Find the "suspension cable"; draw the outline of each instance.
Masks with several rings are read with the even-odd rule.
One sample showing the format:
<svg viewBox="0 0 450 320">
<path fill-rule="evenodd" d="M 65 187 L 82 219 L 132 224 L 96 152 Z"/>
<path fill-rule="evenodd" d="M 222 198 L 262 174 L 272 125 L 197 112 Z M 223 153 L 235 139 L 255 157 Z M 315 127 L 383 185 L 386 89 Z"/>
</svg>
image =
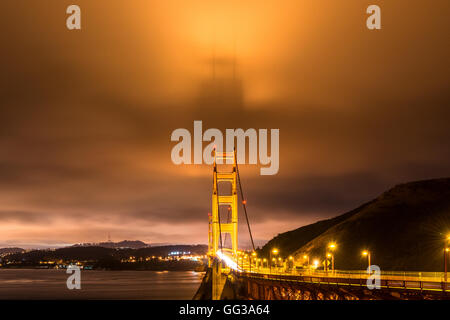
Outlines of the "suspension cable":
<svg viewBox="0 0 450 320">
<path fill-rule="evenodd" d="M 249 233 L 253 249 L 254 252 L 256 250 L 255 247 L 253 238 L 249 221 L 246 206 L 246 201 L 244 197 L 243 190 L 240 178 L 239 170 L 238 165 L 236 154 L 236 149 L 234 149 L 234 154 L 236 167 L 237 175 L 239 186 L 241 197 L 245 215 Z"/>
<path fill-rule="evenodd" d="M 216 160 L 214 163 L 215 179 L 216 189 L 217 205 L 217 209 L 219 228 L 220 246 L 221 252 L 223 252 L 222 234 L 221 229 L 220 209 L 219 202 L 218 204 L 219 188 L 217 178 L 217 171 Z M 214 154 L 215 156 L 215 153 Z M 216 156 L 215 157 L 216 159 Z"/>
</svg>

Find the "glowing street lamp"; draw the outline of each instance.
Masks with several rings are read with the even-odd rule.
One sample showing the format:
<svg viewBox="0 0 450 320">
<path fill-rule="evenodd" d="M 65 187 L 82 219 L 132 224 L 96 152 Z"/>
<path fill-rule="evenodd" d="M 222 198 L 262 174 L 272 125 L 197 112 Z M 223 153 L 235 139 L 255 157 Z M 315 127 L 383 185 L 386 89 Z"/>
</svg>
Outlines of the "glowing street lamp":
<svg viewBox="0 0 450 320">
<path fill-rule="evenodd" d="M 369 251 L 368 250 L 364 250 L 362 253 L 363 256 L 367 256 L 368 260 L 368 265 L 370 268 L 371 262 L 371 255 Z"/>
<path fill-rule="evenodd" d="M 256 256 L 257 256 L 256 252 L 253 251 L 251 255 L 250 256 L 250 273 L 251 271 L 253 260 L 254 258 L 255 260 L 255 268 L 256 266 Z"/>
<path fill-rule="evenodd" d="M 319 261 L 320 260 L 316 259 L 313 261 L 313 265 L 314 269 L 317 269 L 319 265 Z"/>
<path fill-rule="evenodd" d="M 308 255 L 304 255 L 303 258 L 303 259 L 308 261 L 307 262 L 308 268 L 310 264 L 309 256 Z"/>
<path fill-rule="evenodd" d="M 286 266 L 290 269 L 293 269 L 294 267 L 294 260 L 293 256 L 289 256 L 288 266 Z"/>
<path fill-rule="evenodd" d="M 447 282 L 447 264 L 448 256 L 450 255 L 449 250 L 450 252 L 450 234 L 447 234 L 444 245 L 444 281 Z"/>
<path fill-rule="evenodd" d="M 447 282 L 447 262 L 450 249 L 448 247 L 444 249 L 444 281 Z"/>
<path fill-rule="evenodd" d="M 328 272 L 328 259 L 332 257 L 333 256 L 329 253 L 326 253 L 325 259 L 324 264 L 325 262 L 324 266 L 325 268 L 325 272 Z"/>
<path fill-rule="evenodd" d="M 275 255 L 277 255 L 279 252 L 277 248 L 275 248 L 271 250 L 270 255 L 270 260 L 273 261 L 275 260 L 276 261 L 275 259 L 272 259 L 272 254 Z M 270 272 L 271 274 L 272 261 L 270 264 Z"/>
<path fill-rule="evenodd" d="M 332 242 L 333 243 L 330 243 L 328 247 L 331 251 L 330 256 L 331 254 L 332 264 L 332 270 L 334 273 L 335 269 L 334 255 L 334 251 L 337 247 L 336 243 Z"/>
</svg>

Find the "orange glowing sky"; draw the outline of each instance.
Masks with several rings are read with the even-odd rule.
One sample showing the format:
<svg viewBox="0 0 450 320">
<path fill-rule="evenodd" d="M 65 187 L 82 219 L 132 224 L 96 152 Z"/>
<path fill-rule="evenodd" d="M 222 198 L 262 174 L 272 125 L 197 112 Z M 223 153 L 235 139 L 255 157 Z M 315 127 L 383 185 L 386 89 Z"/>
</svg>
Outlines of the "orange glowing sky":
<svg viewBox="0 0 450 320">
<path fill-rule="evenodd" d="M 450 5 L 448 0 L 422 1 L 414 0 L 376 1 L 382 9 L 382 31 L 370 31 L 365 28 L 365 8 L 374 1 L 349 0 L 223 1 L 189 0 L 146 1 L 48 0 L 32 1 L 2 0 L 2 13 L 0 95 L 0 246 L 45 246 L 106 240 L 109 232 L 114 240 L 137 239 L 152 243 L 206 243 L 207 213 L 210 209 L 211 168 L 207 166 L 174 166 L 170 158 L 170 133 L 177 128 L 192 128 L 193 120 L 203 120 L 204 128 L 280 128 L 280 172 L 274 176 L 260 176 L 258 166 L 243 166 L 241 171 L 255 237 L 260 244 L 278 233 L 345 212 L 376 196 L 394 184 L 414 180 L 450 176 L 450 157 L 448 143 L 450 47 L 448 40 Z M 218 61 L 235 59 L 237 84 L 242 93 L 237 104 L 210 92 L 213 56 Z M 76 2 L 82 9 L 82 31 L 69 31 L 65 28 L 66 6 Z M 244 225 L 241 240 L 248 243 Z M 225 76 L 230 70 L 225 67 L 218 76 Z"/>
</svg>

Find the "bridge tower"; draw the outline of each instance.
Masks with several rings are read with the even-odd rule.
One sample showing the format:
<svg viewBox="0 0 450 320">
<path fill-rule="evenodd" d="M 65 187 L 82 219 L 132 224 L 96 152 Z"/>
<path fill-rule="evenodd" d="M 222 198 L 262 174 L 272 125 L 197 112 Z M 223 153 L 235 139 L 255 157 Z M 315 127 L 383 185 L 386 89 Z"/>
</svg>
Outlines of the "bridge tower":
<svg viewBox="0 0 450 320">
<path fill-rule="evenodd" d="M 230 251 L 230 249 L 223 249 L 222 234 L 229 234 L 231 239 L 231 255 L 235 260 L 237 256 L 238 246 L 238 237 L 237 239 L 238 225 L 237 198 L 237 173 L 236 156 L 235 151 L 229 152 L 218 152 L 214 149 L 213 187 L 212 200 L 212 213 L 210 218 L 209 233 L 210 237 L 209 248 L 210 252 L 209 259 L 209 265 L 212 269 L 212 300 L 219 300 L 225 283 L 226 278 L 223 273 L 222 266 L 222 261 L 218 259 L 213 260 L 219 250 L 223 255 L 223 251 Z M 227 206 L 231 214 L 231 221 L 222 224 L 220 217 L 220 206 Z M 231 194 L 227 195 L 223 194 L 223 191 L 219 182 L 227 182 L 231 184 Z M 231 165 L 231 171 L 222 171 L 218 170 L 218 165 L 226 165 Z"/>
<path fill-rule="evenodd" d="M 214 256 L 219 249 L 222 249 L 222 234 L 230 234 L 231 242 L 231 252 L 236 258 L 238 247 L 238 240 L 237 235 L 238 231 L 237 190 L 237 179 L 236 158 L 235 151 L 229 152 L 220 152 L 214 151 L 213 185 L 212 204 L 212 248 Z M 226 206 L 230 209 L 231 215 L 231 221 L 227 223 L 222 223 L 220 220 L 220 206 Z M 229 182 L 231 185 L 231 195 L 226 195 L 220 194 L 220 189 L 219 182 Z M 218 171 L 218 164 L 231 164 L 232 168 L 231 171 Z"/>
</svg>

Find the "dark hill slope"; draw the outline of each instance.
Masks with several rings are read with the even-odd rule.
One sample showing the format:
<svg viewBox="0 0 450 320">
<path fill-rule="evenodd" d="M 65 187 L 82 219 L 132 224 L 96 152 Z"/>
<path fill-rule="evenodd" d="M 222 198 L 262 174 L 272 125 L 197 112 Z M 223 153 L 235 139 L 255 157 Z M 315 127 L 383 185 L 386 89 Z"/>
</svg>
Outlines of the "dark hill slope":
<svg viewBox="0 0 450 320">
<path fill-rule="evenodd" d="M 315 223 L 297 228 L 297 229 L 279 234 L 263 246 L 263 247 L 259 253 L 260 256 L 269 256 L 269 252 L 274 248 L 279 248 L 281 256 L 286 257 L 300 248 L 316 237 L 318 236 L 330 228 L 349 218 L 371 203 L 369 202 L 356 209 L 342 215 L 330 219 L 319 221 Z"/>
<path fill-rule="evenodd" d="M 335 256 L 337 269 L 360 269 L 367 264 L 361 257 L 361 251 L 366 248 L 372 252 L 372 263 L 380 266 L 382 270 L 408 270 L 443 271 L 443 252 L 445 235 L 450 231 L 450 178 L 439 179 L 414 182 L 399 185 L 386 192 L 370 203 L 357 209 L 351 216 L 347 217 L 307 243 L 295 252 L 295 256 L 298 260 L 305 253 L 318 258 L 324 257 L 326 248 L 328 243 L 335 241 L 338 246 Z M 296 239 L 291 237 L 291 241 L 304 241 L 304 238 Z"/>
</svg>

